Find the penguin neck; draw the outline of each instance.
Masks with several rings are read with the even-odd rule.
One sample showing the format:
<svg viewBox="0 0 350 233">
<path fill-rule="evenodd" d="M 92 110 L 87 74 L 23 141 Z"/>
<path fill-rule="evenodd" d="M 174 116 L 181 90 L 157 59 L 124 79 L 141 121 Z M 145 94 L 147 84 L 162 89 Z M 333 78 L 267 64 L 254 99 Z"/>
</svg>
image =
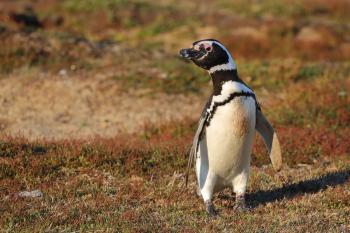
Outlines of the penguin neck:
<svg viewBox="0 0 350 233">
<path fill-rule="evenodd" d="M 244 84 L 244 82 L 239 78 L 238 73 L 236 69 L 233 69 L 229 70 L 219 70 L 212 73 L 210 73 L 213 84 L 213 94 L 214 96 L 219 95 L 221 94 L 222 88 L 225 83 L 231 81 L 239 82 Z"/>
</svg>

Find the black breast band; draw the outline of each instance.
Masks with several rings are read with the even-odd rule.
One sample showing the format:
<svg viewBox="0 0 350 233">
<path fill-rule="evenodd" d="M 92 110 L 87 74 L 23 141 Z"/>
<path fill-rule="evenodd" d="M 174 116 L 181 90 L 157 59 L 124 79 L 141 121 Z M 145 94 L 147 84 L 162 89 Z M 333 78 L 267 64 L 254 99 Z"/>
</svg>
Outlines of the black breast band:
<svg viewBox="0 0 350 233">
<path fill-rule="evenodd" d="M 235 92 L 231 94 L 230 94 L 228 98 L 221 102 L 214 102 L 214 105 L 211 111 L 209 112 L 207 108 L 206 113 L 207 114 L 209 115 L 206 118 L 206 125 L 209 126 L 210 124 L 210 122 L 216 111 L 219 106 L 222 106 L 228 103 L 232 100 L 237 97 L 251 97 L 254 99 L 256 106 L 257 109 L 260 110 L 260 107 L 256 99 L 256 97 L 254 93 L 250 92 L 246 92 L 242 91 L 244 92 Z M 210 106 L 209 107 L 210 109 Z"/>
</svg>

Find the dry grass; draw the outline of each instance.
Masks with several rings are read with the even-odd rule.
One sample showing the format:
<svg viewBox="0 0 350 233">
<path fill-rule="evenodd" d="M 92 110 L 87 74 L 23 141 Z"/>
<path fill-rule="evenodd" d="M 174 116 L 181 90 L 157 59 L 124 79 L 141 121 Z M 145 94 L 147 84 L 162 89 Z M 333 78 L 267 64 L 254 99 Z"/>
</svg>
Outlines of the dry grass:
<svg viewBox="0 0 350 233">
<path fill-rule="evenodd" d="M 95 0 L 82 1 L 72 0 L 61 1 L 55 0 L 17 1 L 5 0 L 0 2 L 0 131 L 0 232 L 224 232 L 350 232 L 350 128 L 350 77 L 349 4 L 347 0 L 249 1 L 183 1 L 165 0 L 157 3 L 153 1 Z M 192 41 L 207 37 L 219 38 L 234 54 L 242 79 L 254 88 L 265 113 L 277 129 L 283 150 L 284 166 L 281 172 L 274 173 L 262 142 L 258 137 L 253 153 L 252 170 L 247 197 L 251 212 L 239 213 L 233 212 L 234 196 L 229 189 L 216 195 L 215 202 L 221 217 L 209 219 L 204 210 L 202 201 L 195 193 L 195 176 L 191 173 L 189 189 L 184 187 L 184 174 L 188 152 L 201 107 L 210 91 L 210 80 L 204 72 L 177 57 L 178 49 L 190 45 Z M 29 5 L 43 26 L 35 29 L 14 21 L 13 14 L 28 11 Z M 36 189 L 43 191 L 43 198 L 26 198 L 19 196 L 19 192 Z"/>
<path fill-rule="evenodd" d="M 121 135 L 109 139 L 99 138 L 87 140 L 39 141 L 29 141 L 24 138 L 2 137 L 1 142 L 1 197 L 2 225 L 5 230 L 26 231 L 117 231 L 121 232 L 168 231 L 196 232 L 201 231 L 274 232 L 346 232 L 350 229 L 349 214 L 350 161 L 348 156 L 350 152 L 349 130 L 344 124 L 348 121 L 349 109 L 344 104 L 348 103 L 348 97 L 334 96 L 337 91 L 325 92 L 331 83 L 343 90 L 345 86 L 339 85 L 343 80 L 332 80 L 320 78 L 317 82 L 308 80 L 287 88 L 301 90 L 304 85 L 313 90 L 304 99 L 320 97 L 324 102 L 314 105 L 319 110 L 300 106 L 298 94 L 286 96 L 285 102 L 296 111 L 303 111 L 303 123 L 299 120 L 300 114 L 292 114 L 283 108 L 276 108 L 279 117 L 276 125 L 282 145 L 285 164 L 282 171 L 276 174 L 269 164 L 268 157 L 260 139 L 254 151 L 252 173 L 247 199 L 252 210 L 246 213 L 233 213 L 234 196 L 229 189 L 218 194 L 215 201 L 221 217 L 215 219 L 209 219 L 204 212 L 202 200 L 195 195 L 194 173 L 190 176 L 192 181 L 189 188 L 184 188 L 184 173 L 188 151 L 196 122 L 189 120 L 149 125 L 140 133 Z M 42 199 L 26 199 L 18 196 L 18 191 L 40 189 L 44 194 Z M 331 100 L 336 115 L 329 118 L 323 112 L 329 108 Z M 321 113 L 326 119 L 312 122 Z M 264 103 L 273 106 L 279 104 L 274 101 Z"/>
<path fill-rule="evenodd" d="M 350 212 L 349 203 L 350 161 L 347 155 L 349 150 L 327 155 L 323 152 L 317 156 L 311 151 L 305 154 L 305 148 L 295 142 L 292 146 L 285 138 L 291 136 L 280 130 L 280 134 L 286 163 L 282 171 L 276 174 L 268 164 L 266 152 L 259 146 L 255 152 L 247 201 L 252 210 L 246 213 L 236 213 L 232 210 L 235 198 L 229 189 L 216 196 L 215 203 L 219 209 L 220 217 L 216 219 L 209 219 L 204 212 L 202 200 L 195 195 L 195 178 L 192 174 L 190 188 L 184 188 L 184 173 L 191 132 L 188 122 L 180 124 L 171 123 L 160 127 L 148 127 L 142 135 L 127 135 L 109 139 L 93 139 L 85 141 L 62 141 L 54 142 L 42 141 L 30 142 L 22 138 L 2 138 L 1 143 L 1 190 L 0 194 L 2 219 L 1 224 L 4 231 L 100 231 L 139 232 L 159 230 L 188 232 L 233 230 L 239 232 L 291 232 L 296 229 L 301 232 L 336 232 L 349 230 L 350 224 L 348 216 Z M 42 199 L 18 197 L 18 191 L 40 189 L 44 194 Z M 315 145 L 319 151 L 323 151 L 323 145 Z M 296 156 L 298 148 L 302 154 Z"/>
</svg>

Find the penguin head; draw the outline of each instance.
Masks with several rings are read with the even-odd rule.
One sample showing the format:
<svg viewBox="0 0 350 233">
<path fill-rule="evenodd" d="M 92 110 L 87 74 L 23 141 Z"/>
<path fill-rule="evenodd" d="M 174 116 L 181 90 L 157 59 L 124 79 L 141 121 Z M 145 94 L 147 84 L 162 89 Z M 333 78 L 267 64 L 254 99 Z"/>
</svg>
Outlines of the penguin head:
<svg viewBox="0 0 350 233">
<path fill-rule="evenodd" d="M 184 58 L 192 60 L 196 65 L 212 73 L 218 70 L 235 70 L 236 66 L 233 60 L 231 55 L 228 51 L 219 41 L 212 39 L 206 39 L 204 40 L 195 41 L 192 45 L 192 48 L 186 48 L 180 50 L 180 55 Z"/>
</svg>

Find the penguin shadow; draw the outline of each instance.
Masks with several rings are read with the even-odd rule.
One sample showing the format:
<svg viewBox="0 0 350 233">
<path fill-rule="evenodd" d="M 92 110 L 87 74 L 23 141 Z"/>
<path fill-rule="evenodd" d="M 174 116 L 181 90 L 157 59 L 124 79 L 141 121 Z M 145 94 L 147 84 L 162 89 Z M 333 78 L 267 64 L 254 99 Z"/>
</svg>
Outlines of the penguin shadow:
<svg viewBox="0 0 350 233">
<path fill-rule="evenodd" d="M 325 174 L 320 177 L 299 182 L 285 185 L 283 187 L 270 190 L 262 190 L 246 194 L 246 199 L 247 203 L 250 208 L 255 208 L 260 205 L 264 205 L 271 202 L 279 201 L 285 198 L 288 199 L 292 199 L 299 195 L 315 193 L 325 190 L 328 187 L 333 187 L 344 184 L 349 181 L 350 177 L 350 169 L 332 172 Z"/>
</svg>

